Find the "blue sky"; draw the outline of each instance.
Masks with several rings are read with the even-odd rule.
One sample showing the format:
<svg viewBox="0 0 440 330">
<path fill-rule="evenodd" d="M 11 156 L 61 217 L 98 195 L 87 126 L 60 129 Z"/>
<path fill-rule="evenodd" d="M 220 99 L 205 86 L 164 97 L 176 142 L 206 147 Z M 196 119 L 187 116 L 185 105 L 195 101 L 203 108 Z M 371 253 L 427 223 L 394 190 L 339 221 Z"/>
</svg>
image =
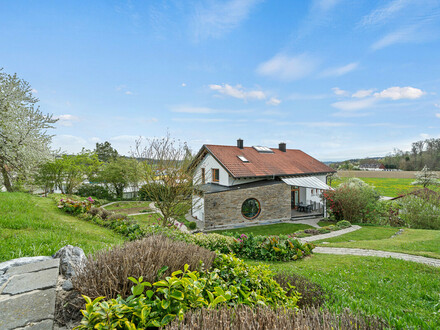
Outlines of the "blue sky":
<svg viewBox="0 0 440 330">
<path fill-rule="evenodd" d="M 300 149 L 321 160 L 339 160 L 348 158 L 384 155 L 395 148 L 409 149 L 411 142 L 440 135 L 440 0 L 402 0 L 380 1 L 367 0 L 265 1 L 260 0 L 192 1 L 1 1 L 0 5 L 0 66 L 8 73 L 15 73 L 31 83 L 42 110 L 59 117 L 52 146 L 71 152 L 79 152 L 83 146 L 92 149 L 96 142 L 110 141 L 120 153 L 127 154 L 137 137 L 162 137 L 168 129 L 173 137 L 186 141 L 196 151 L 205 143 L 235 145 L 237 137 L 244 139 L 245 145 L 263 145 L 274 147 L 283 140 L 289 148 Z"/>
</svg>

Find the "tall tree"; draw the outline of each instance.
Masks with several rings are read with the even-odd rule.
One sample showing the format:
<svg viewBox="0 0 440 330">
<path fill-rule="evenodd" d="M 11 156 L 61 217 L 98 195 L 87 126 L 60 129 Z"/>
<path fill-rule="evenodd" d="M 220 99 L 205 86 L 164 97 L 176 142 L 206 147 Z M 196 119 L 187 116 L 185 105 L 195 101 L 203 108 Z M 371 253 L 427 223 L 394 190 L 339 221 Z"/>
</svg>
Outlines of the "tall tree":
<svg viewBox="0 0 440 330">
<path fill-rule="evenodd" d="M 96 143 L 95 152 L 97 154 L 98 158 L 101 162 L 109 162 L 113 160 L 116 160 L 118 156 L 118 153 L 116 149 L 114 149 L 108 141 L 103 142 L 105 143 Z"/>
<path fill-rule="evenodd" d="M 18 78 L 16 74 L 12 75 L 6 74 L 0 68 L 0 170 L 4 185 L 8 191 L 14 191 L 14 181 L 16 177 L 28 178 L 31 173 L 34 172 L 38 164 L 47 159 L 50 155 L 50 145 L 52 136 L 46 133 L 48 128 L 55 128 L 51 125 L 57 121 L 51 114 L 44 115 L 36 104 L 39 100 L 32 95 L 32 90 L 30 84 L 22 79 Z"/>
<path fill-rule="evenodd" d="M 124 189 L 130 186 L 134 188 L 136 187 L 139 180 L 139 171 L 137 171 L 138 161 L 135 159 L 120 157 L 115 160 L 105 164 L 102 169 L 100 175 L 100 181 L 108 186 L 108 188 L 114 192 L 119 199 L 123 198 Z"/>
</svg>

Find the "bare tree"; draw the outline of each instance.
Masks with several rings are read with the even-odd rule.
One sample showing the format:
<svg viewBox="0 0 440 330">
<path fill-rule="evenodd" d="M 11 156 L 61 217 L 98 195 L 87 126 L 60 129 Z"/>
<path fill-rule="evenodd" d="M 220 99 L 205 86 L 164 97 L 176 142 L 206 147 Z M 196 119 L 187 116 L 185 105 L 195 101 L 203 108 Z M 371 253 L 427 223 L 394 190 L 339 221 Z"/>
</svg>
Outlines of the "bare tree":
<svg viewBox="0 0 440 330">
<path fill-rule="evenodd" d="M 190 150 L 186 144 L 171 138 L 168 133 L 165 138 L 160 138 L 148 139 L 145 146 L 141 137 L 135 141 L 135 149 L 132 153 L 134 157 L 141 159 L 142 168 L 141 172 L 141 176 L 145 182 L 142 188 L 150 200 L 152 200 L 163 215 L 162 225 L 165 226 L 173 222 L 173 218 L 183 215 L 191 208 L 194 185 L 193 180 L 193 171 L 190 166 L 193 157 Z"/>
</svg>

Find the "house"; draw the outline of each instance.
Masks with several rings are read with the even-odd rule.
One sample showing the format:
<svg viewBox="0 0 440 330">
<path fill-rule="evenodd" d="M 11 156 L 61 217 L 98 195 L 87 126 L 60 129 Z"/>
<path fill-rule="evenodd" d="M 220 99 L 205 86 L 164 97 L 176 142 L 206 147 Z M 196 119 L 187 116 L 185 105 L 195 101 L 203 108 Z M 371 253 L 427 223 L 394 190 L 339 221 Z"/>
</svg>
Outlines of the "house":
<svg viewBox="0 0 440 330">
<path fill-rule="evenodd" d="M 373 163 L 371 164 L 363 164 L 359 166 L 360 171 L 361 170 L 368 171 L 382 171 L 386 170 L 386 167 L 382 164 L 377 163 Z"/>
<path fill-rule="evenodd" d="M 336 171 L 303 152 L 295 149 L 287 149 L 285 143 L 280 143 L 278 148 L 271 148 L 259 146 L 245 147 L 242 139 L 237 139 L 237 146 L 209 145 L 203 145 L 192 164 L 195 169 L 194 184 L 198 186 L 198 192 L 193 195 L 192 216 L 205 223 L 204 228 L 220 227 L 233 224 L 252 223 L 277 220 L 288 220 L 294 217 L 309 215 L 324 215 L 325 207 L 321 192 L 332 188 L 326 184 L 326 176 Z"/>
</svg>

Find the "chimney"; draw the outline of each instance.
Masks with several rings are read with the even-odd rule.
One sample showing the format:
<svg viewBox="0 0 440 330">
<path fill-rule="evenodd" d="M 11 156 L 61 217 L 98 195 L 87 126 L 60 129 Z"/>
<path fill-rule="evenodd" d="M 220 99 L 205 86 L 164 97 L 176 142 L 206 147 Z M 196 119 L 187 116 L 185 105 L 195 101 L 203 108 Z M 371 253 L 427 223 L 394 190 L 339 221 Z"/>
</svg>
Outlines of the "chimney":
<svg viewBox="0 0 440 330">
<path fill-rule="evenodd" d="M 286 143 L 282 142 L 280 143 L 279 144 L 279 150 L 283 152 L 286 152 Z"/>
<path fill-rule="evenodd" d="M 243 149 L 243 141 L 240 137 L 237 141 L 237 146 L 238 148 Z"/>
</svg>

